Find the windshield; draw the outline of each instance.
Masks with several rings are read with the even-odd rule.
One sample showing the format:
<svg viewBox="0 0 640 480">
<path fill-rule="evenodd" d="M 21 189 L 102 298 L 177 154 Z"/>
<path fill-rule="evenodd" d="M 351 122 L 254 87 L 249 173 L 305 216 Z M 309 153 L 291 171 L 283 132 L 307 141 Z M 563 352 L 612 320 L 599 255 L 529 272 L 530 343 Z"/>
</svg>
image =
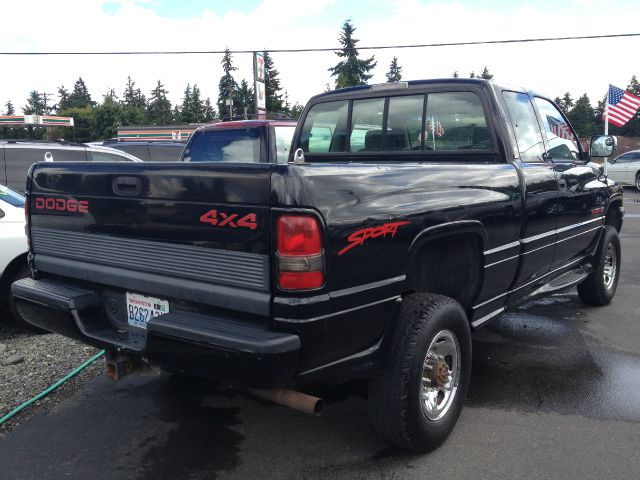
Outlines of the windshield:
<svg viewBox="0 0 640 480">
<path fill-rule="evenodd" d="M 233 128 L 212 130 L 196 133 L 184 153 L 183 162 L 222 162 L 253 163 L 260 162 L 260 128 Z"/>
<path fill-rule="evenodd" d="M 15 207 L 24 207 L 25 203 L 25 198 L 16 192 L 0 184 L 0 200 L 4 201 L 9 204 Z"/>
</svg>

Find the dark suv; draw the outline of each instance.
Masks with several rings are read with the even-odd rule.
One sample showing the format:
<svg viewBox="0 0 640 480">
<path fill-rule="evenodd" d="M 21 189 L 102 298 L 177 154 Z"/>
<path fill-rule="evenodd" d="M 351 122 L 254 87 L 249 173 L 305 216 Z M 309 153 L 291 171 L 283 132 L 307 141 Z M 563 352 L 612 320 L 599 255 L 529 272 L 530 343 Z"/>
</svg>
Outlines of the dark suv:
<svg viewBox="0 0 640 480">
<path fill-rule="evenodd" d="M 126 152 L 137 157 L 143 161 L 162 162 L 178 161 L 182 155 L 186 142 L 182 141 L 160 140 L 122 140 L 113 139 L 103 142 L 101 145 Z"/>
<path fill-rule="evenodd" d="M 140 159 L 130 154 L 109 148 L 98 146 L 89 146 L 81 144 L 41 141 L 17 140 L 0 140 L 0 183 L 20 192 L 24 191 L 28 170 L 31 165 L 38 162 L 69 161 L 134 162 L 140 162 Z"/>
</svg>

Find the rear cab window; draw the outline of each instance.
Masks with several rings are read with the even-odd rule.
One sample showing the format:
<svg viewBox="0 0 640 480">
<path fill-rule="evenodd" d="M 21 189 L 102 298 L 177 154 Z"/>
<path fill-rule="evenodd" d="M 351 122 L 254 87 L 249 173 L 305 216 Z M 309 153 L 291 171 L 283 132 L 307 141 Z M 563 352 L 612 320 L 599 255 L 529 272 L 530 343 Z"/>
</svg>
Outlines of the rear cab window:
<svg viewBox="0 0 640 480">
<path fill-rule="evenodd" d="M 420 160 L 430 160 L 429 155 L 438 155 L 438 159 L 444 158 L 442 154 L 453 154 L 491 152 L 495 150 L 493 138 L 490 132 L 480 96 L 472 91 L 438 91 L 422 93 L 408 92 L 401 94 L 396 93 L 349 100 L 328 101 L 312 105 L 305 118 L 300 133 L 298 145 L 305 153 L 309 161 L 338 160 L 342 157 L 347 157 L 351 160 L 358 157 L 375 156 L 376 160 L 402 160 L 403 155 L 413 156 L 421 154 Z"/>
<path fill-rule="evenodd" d="M 191 140 L 187 145 L 184 152 L 182 162 L 214 162 L 237 163 L 257 163 L 262 161 L 262 140 L 264 128 L 249 127 L 245 128 L 237 128 L 233 127 L 205 130 L 197 132 L 193 135 Z"/>
</svg>

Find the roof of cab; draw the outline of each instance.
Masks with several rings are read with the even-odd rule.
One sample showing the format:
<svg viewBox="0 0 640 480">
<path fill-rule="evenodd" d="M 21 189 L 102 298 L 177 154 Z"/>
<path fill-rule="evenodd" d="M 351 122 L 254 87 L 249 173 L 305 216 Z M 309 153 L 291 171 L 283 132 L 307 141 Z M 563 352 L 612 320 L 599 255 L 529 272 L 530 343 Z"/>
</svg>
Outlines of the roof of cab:
<svg viewBox="0 0 640 480">
<path fill-rule="evenodd" d="M 250 119 L 248 120 L 238 120 L 226 121 L 208 124 L 201 127 L 197 130 L 213 130 L 224 129 L 245 128 L 269 126 L 290 126 L 295 127 L 297 123 L 297 120 L 274 119 Z"/>
</svg>

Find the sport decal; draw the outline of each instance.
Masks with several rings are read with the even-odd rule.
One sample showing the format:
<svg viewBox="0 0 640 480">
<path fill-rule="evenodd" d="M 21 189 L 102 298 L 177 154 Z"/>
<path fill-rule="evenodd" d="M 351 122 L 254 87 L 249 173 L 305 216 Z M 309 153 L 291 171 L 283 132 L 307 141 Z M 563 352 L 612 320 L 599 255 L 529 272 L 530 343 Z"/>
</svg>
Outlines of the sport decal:
<svg viewBox="0 0 640 480">
<path fill-rule="evenodd" d="M 200 222 L 204 223 L 208 223 L 214 226 L 220 227 L 239 228 L 247 228 L 253 230 L 257 229 L 258 226 L 256 222 L 257 218 L 255 213 L 250 213 L 241 217 L 236 213 L 226 213 L 214 209 L 206 212 L 200 216 Z"/>
<path fill-rule="evenodd" d="M 391 238 L 395 236 L 399 227 L 411 223 L 408 221 L 401 221 L 399 222 L 392 222 L 373 227 L 368 227 L 354 232 L 349 235 L 347 239 L 349 243 L 345 248 L 338 252 L 338 255 L 341 255 L 353 248 L 364 244 L 366 240 L 373 238 L 385 237 L 390 234 Z"/>
</svg>

